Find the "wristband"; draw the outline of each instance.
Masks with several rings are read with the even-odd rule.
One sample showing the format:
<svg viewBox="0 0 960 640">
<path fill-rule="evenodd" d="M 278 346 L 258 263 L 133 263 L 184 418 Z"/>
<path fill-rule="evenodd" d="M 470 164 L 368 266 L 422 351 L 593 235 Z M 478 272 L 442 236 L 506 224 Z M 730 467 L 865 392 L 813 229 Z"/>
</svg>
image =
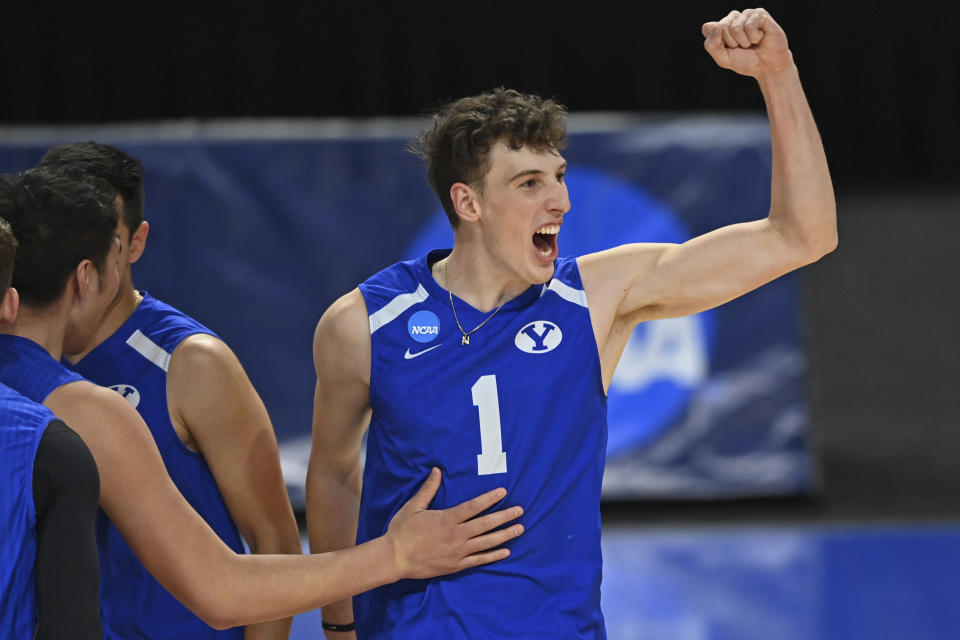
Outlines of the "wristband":
<svg viewBox="0 0 960 640">
<path fill-rule="evenodd" d="M 325 630 L 339 632 L 349 632 L 355 630 L 355 622 L 353 622 L 342 624 L 331 623 L 326 621 L 322 621 L 322 628 Z"/>
</svg>

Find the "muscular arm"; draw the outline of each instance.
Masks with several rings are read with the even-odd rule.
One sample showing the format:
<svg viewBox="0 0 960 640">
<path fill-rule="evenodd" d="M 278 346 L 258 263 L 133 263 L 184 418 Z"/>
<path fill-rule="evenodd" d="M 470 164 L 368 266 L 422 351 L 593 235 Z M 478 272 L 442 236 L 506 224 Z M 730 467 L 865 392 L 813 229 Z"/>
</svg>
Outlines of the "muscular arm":
<svg viewBox="0 0 960 640">
<path fill-rule="evenodd" d="M 770 120 L 772 148 L 771 205 L 767 219 L 727 226 L 679 245 L 659 244 L 626 245 L 580 258 L 579 262 L 600 350 L 605 387 L 609 383 L 632 327 L 643 321 L 691 314 L 720 305 L 801 266 L 817 260 L 836 246 L 836 210 L 832 184 L 822 144 L 782 30 L 763 9 L 732 13 L 721 22 L 704 24 L 705 47 L 719 66 L 757 78 Z"/>
<path fill-rule="evenodd" d="M 34 494 L 37 517 L 37 548 L 36 571 L 38 613 L 37 640 L 73 639 L 98 639 L 102 637 L 99 613 L 99 577 L 95 529 L 95 522 L 99 497 L 99 477 L 95 463 L 83 440 L 62 422 L 58 420 L 51 423 L 44 432 L 34 460 Z"/>
<path fill-rule="evenodd" d="M 317 381 L 314 403 L 313 424 L 313 439 L 307 479 L 307 520 L 311 549 L 314 553 L 350 547 L 355 543 L 362 477 L 361 456 L 362 437 L 370 417 L 369 394 L 369 375 L 371 352 L 367 310 L 361 294 L 356 289 L 334 303 L 317 324 L 313 347 Z M 353 622 L 352 600 L 348 599 L 330 605 L 323 610 L 324 619 L 335 624 Z M 336 640 L 354 638 L 355 633 L 327 632 L 328 637 Z"/>
<path fill-rule="evenodd" d="M 207 462 L 232 518 L 254 554 L 300 554 L 301 550 L 298 528 L 283 481 L 276 438 L 266 409 L 235 355 L 221 340 L 207 334 L 198 334 L 185 339 L 172 354 L 167 377 L 168 402 L 173 423 L 189 435 L 189 444 L 195 445 Z M 247 627 L 245 636 L 248 640 L 289 637 L 290 618 Z"/>
</svg>

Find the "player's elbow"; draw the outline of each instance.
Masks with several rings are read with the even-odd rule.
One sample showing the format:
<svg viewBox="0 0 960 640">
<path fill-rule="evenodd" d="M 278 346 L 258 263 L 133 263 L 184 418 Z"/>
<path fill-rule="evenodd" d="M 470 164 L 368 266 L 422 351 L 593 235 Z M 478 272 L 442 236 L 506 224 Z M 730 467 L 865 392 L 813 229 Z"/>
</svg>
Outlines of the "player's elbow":
<svg viewBox="0 0 960 640">
<path fill-rule="evenodd" d="M 809 262 L 815 262 L 836 249 L 838 245 L 838 235 L 836 225 L 822 231 L 813 239 L 807 243 L 808 259 Z"/>
<path fill-rule="evenodd" d="M 228 598 L 219 599 L 215 597 L 213 593 L 208 593 L 190 603 L 188 608 L 205 623 L 214 629 L 221 630 L 243 625 L 248 622 L 241 617 L 242 612 L 230 606 L 232 599 Z"/>
<path fill-rule="evenodd" d="M 795 230 L 791 233 L 784 235 L 791 256 L 791 260 L 797 266 L 803 266 L 817 261 L 838 247 L 838 237 L 836 225 L 830 224 L 818 228 L 810 229 Z"/>
<path fill-rule="evenodd" d="M 250 603 L 244 604 L 250 597 L 249 590 L 241 587 L 234 572 L 228 570 L 221 573 L 215 573 L 202 582 L 186 585 L 186 589 L 181 590 L 175 594 L 181 603 L 205 623 L 215 629 L 222 630 L 251 623 L 250 616 Z"/>
<path fill-rule="evenodd" d="M 215 629 L 221 631 L 244 624 L 237 611 L 230 611 L 227 607 L 227 602 L 218 602 L 213 598 L 204 596 L 190 602 L 187 606 L 196 616 Z"/>
</svg>

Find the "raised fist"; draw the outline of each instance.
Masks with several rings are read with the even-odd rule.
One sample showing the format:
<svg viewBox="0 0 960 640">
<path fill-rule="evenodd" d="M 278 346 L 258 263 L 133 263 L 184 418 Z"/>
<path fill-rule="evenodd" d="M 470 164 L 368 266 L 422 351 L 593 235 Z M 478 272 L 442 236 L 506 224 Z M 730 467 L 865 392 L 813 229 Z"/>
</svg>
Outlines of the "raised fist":
<svg viewBox="0 0 960 640">
<path fill-rule="evenodd" d="M 723 68 L 732 70 L 740 74 L 756 78 L 791 68 L 793 61 L 785 33 L 765 9 L 758 8 L 731 12 L 719 22 L 707 22 L 702 27 L 702 32 L 705 38 L 704 47 L 718 65 Z"/>
</svg>

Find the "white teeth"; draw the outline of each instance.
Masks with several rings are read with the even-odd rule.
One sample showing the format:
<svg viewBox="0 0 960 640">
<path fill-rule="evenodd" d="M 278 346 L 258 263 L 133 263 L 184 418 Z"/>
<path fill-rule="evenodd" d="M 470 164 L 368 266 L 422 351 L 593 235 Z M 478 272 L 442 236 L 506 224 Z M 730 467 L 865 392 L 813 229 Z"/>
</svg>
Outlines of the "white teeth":
<svg viewBox="0 0 960 640">
<path fill-rule="evenodd" d="M 548 224 L 540 228 L 536 233 L 541 234 L 545 234 L 554 235 L 558 234 L 560 228 L 560 224 Z"/>
<path fill-rule="evenodd" d="M 552 248 L 547 248 L 545 249 L 537 249 L 538 254 L 545 257 L 551 255 L 552 253 Z"/>
</svg>

